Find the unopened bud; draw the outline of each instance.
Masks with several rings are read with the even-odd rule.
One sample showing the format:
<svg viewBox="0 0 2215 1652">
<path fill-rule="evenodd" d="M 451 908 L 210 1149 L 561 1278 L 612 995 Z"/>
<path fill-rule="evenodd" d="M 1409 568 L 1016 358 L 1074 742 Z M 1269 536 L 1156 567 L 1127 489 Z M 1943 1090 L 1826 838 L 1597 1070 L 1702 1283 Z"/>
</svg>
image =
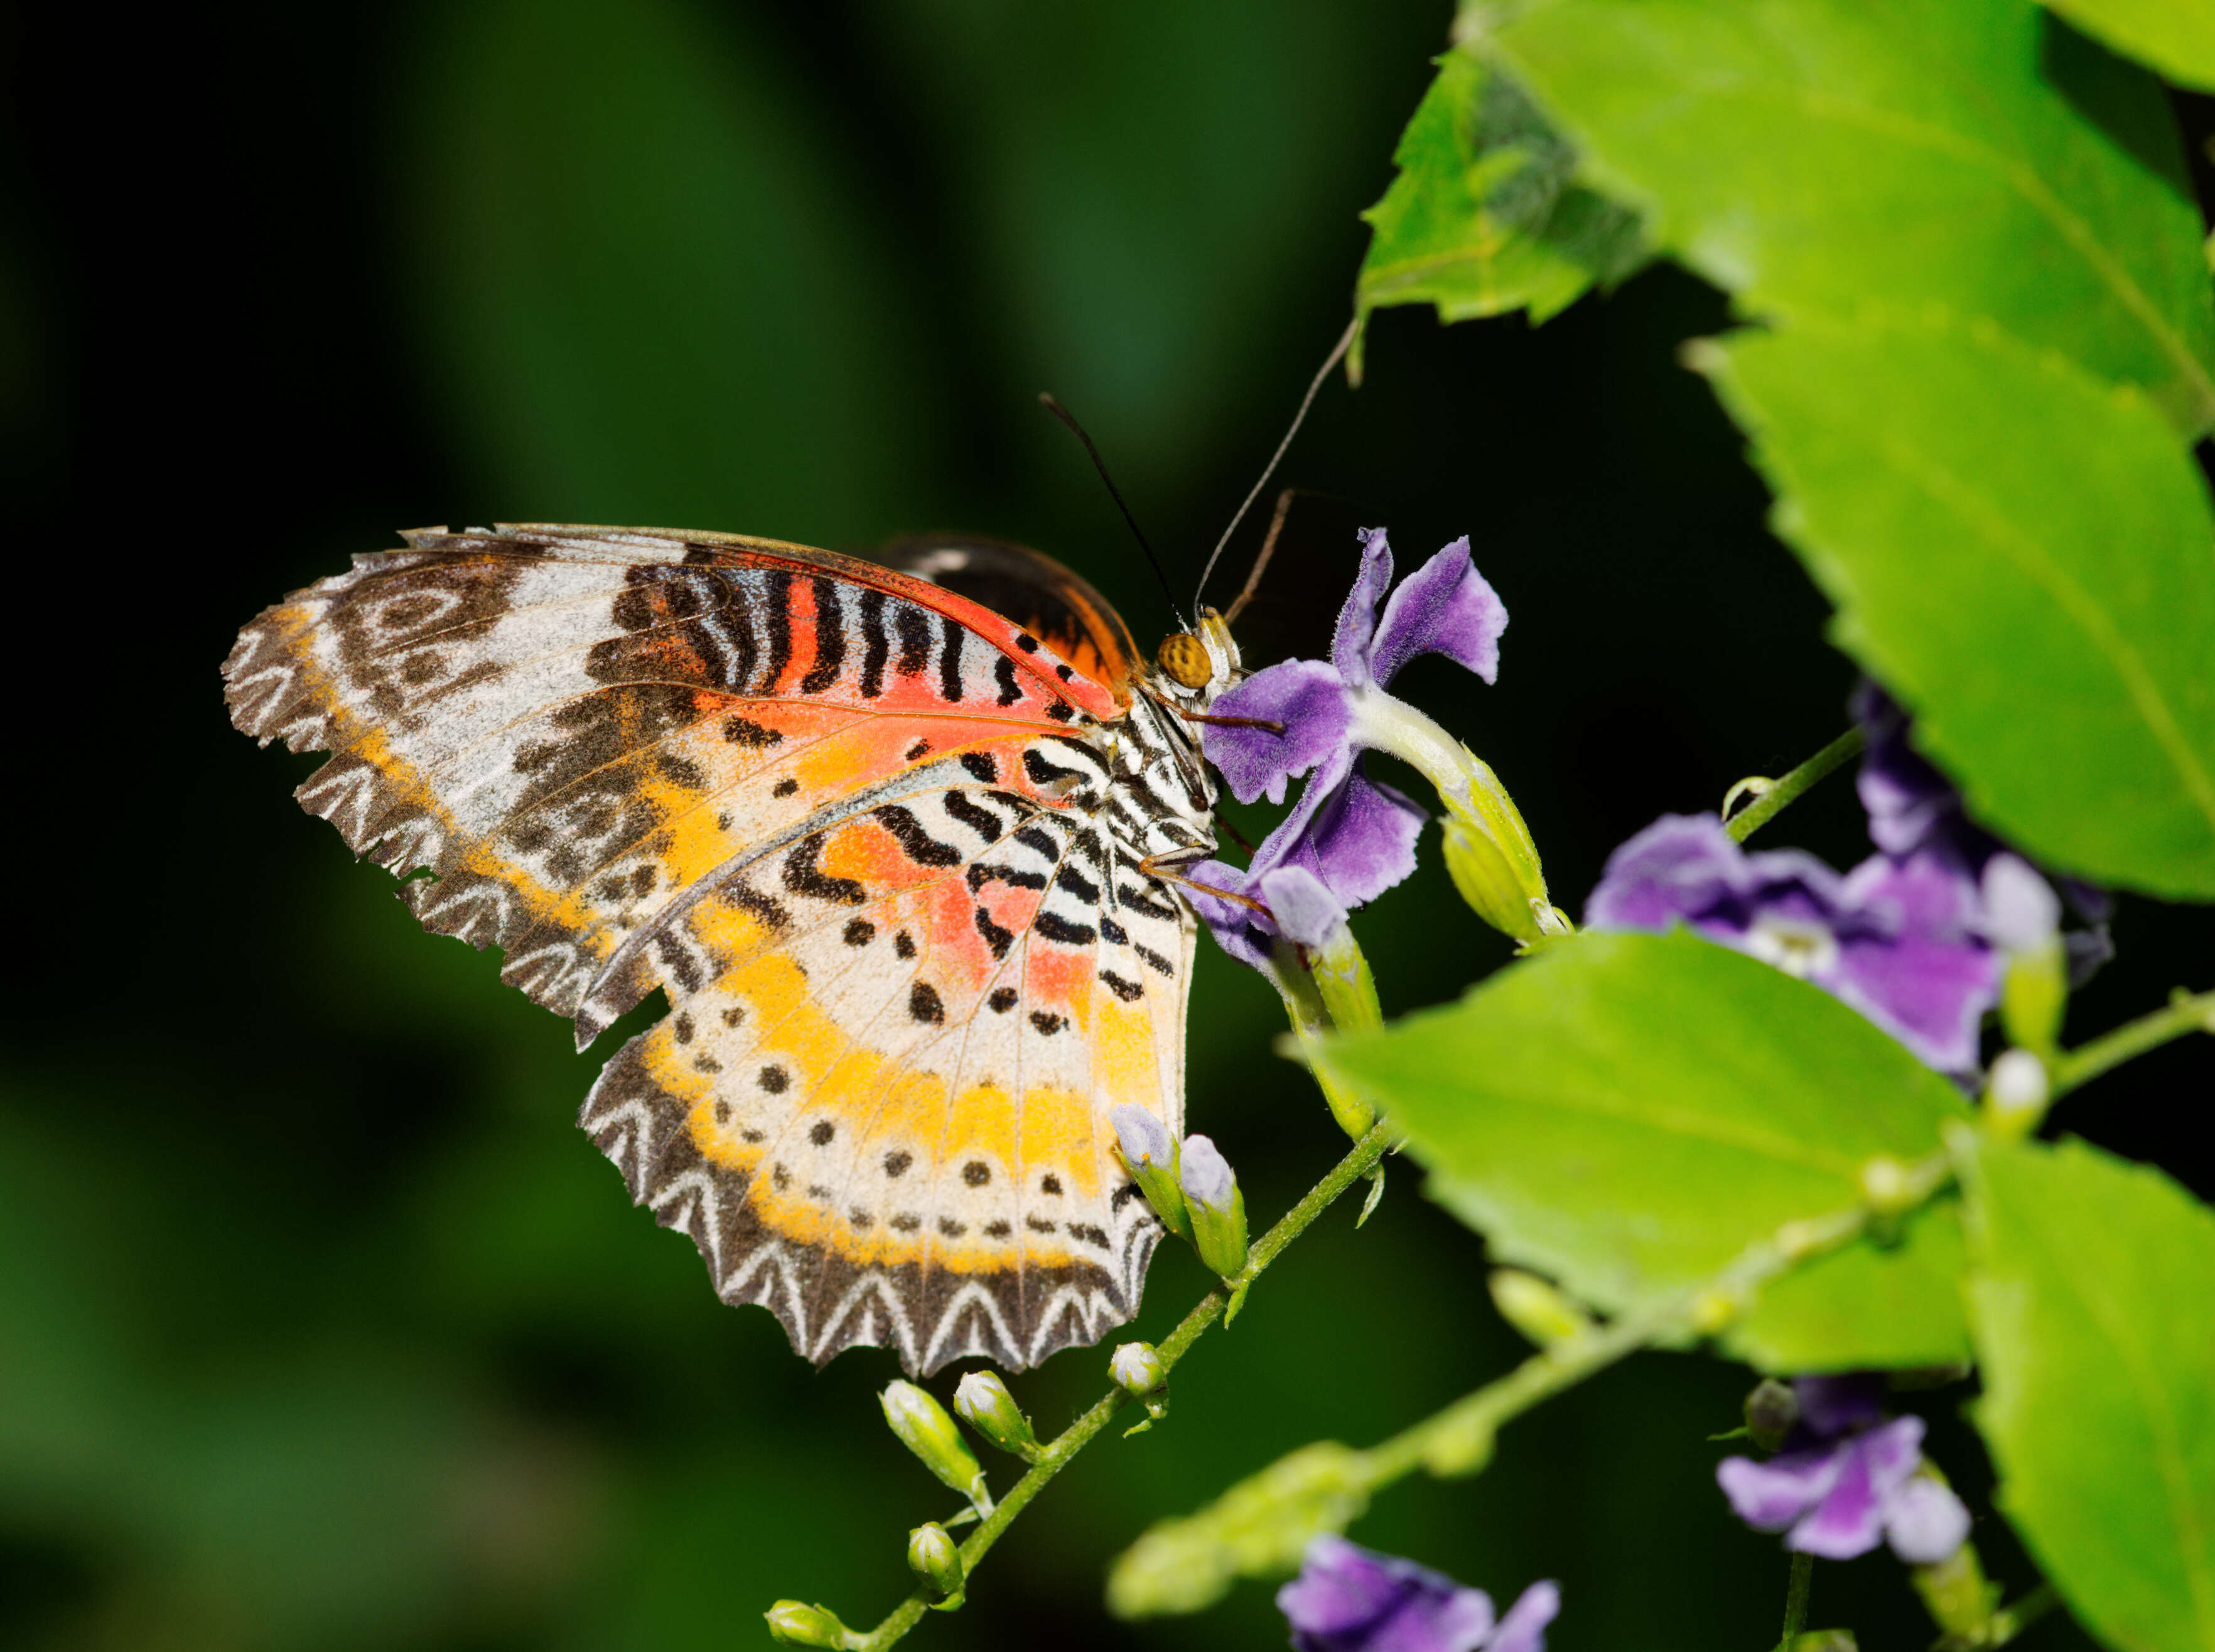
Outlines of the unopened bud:
<svg viewBox="0 0 2215 1652">
<path fill-rule="evenodd" d="M 2029 1134 L 2043 1118 L 2051 1096 L 2050 1078 L 2044 1061 L 2028 1050 L 2011 1047 L 1996 1059 L 1988 1074 L 1983 1103 L 1987 1128 L 2000 1139 L 2019 1139 Z"/>
<path fill-rule="evenodd" d="M 1934 1622 L 1952 1642 L 1974 1646 L 1999 1605 L 2000 1590 L 1985 1577 L 1975 1546 L 1963 1540 L 1943 1559 L 1911 1567 L 1910 1576 Z"/>
<path fill-rule="evenodd" d="M 1153 1345 L 1140 1342 L 1119 1344 L 1110 1358 L 1110 1376 L 1117 1385 L 1144 1403 L 1149 1417 L 1128 1433 L 1140 1432 L 1168 1415 L 1168 1387 L 1165 1366 Z"/>
<path fill-rule="evenodd" d="M 991 1507 L 980 1466 L 961 1437 L 951 1416 L 930 1393 L 911 1383 L 896 1379 L 882 1393 L 880 1399 L 887 1422 L 897 1437 L 947 1486 L 966 1497 L 983 1513 Z"/>
<path fill-rule="evenodd" d="M 1552 906 L 1536 844 L 1516 805 L 1490 766 L 1462 746 L 1457 752 L 1467 794 L 1465 799 L 1442 787 L 1439 794 L 1448 810 L 1444 829 L 1444 846 L 1449 873 L 1458 892 L 1482 919 L 1525 944 L 1568 930 L 1567 923 Z"/>
<path fill-rule="evenodd" d="M 1493 1301 L 1504 1318 L 1534 1344 L 1543 1348 L 1575 1339 L 1592 1328 L 1589 1316 L 1553 1285 L 1532 1274 L 1512 1268 L 1494 1270 L 1488 1281 Z"/>
<path fill-rule="evenodd" d="M 2059 930 L 2060 901 L 2045 879 L 2019 857 L 2003 853 L 1992 857 L 1985 869 L 1979 883 L 1985 930 L 2006 961 L 1999 1007 L 2002 1025 L 2012 1044 L 2040 1053 L 2054 1048 L 2068 995 L 2067 961 Z"/>
<path fill-rule="evenodd" d="M 1890 1155 L 1878 1154 L 1862 1163 L 1858 1178 L 1863 1199 L 1874 1212 L 1886 1215 L 1898 1214 L 1911 1207 L 1917 1201 L 1916 1187 L 1909 1167 Z"/>
<path fill-rule="evenodd" d="M 1203 1263 L 1221 1278 L 1233 1278 L 1244 1269 L 1248 1257 L 1248 1230 L 1242 1194 L 1232 1170 L 1209 1138 L 1196 1133 L 1185 1139 L 1181 1157 L 1180 1174 L 1193 1244 Z"/>
<path fill-rule="evenodd" d="M 1789 1384 L 1766 1378 L 1748 1394 L 1743 1406 L 1746 1436 L 1758 1448 L 1768 1453 L 1777 1451 L 1799 1419 L 1799 1406 L 1796 1394 Z"/>
<path fill-rule="evenodd" d="M 1117 1134 L 1117 1146 L 1128 1173 L 1169 1233 L 1190 1239 L 1190 1221 L 1178 1182 L 1178 1147 L 1163 1121 L 1146 1109 L 1131 1103 L 1112 1108 L 1108 1118 Z"/>
<path fill-rule="evenodd" d="M 979 1370 L 966 1373 L 957 1386 L 954 1409 L 973 1429 L 1000 1449 L 1030 1459 L 1039 1449 L 1031 1422 L 1021 1411 L 1000 1376 L 991 1371 Z"/>
<path fill-rule="evenodd" d="M 942 1526 L 930 1521 L 911 1531 L 906 1557 L 911 1568 L 942 1596 L 958 1596 L 964 1589 L 965 1570 L 959 1546 Z"/>
<path fill-rule="evenodd" d="M 849 1631 L 835 1614 L 825 1608 L 791 1600 L 777 1600 L 764 1615 L 772 1637 L 780 1642 L 818 1648 L 844 1648 L 850 1643 Z"/>
</svg>

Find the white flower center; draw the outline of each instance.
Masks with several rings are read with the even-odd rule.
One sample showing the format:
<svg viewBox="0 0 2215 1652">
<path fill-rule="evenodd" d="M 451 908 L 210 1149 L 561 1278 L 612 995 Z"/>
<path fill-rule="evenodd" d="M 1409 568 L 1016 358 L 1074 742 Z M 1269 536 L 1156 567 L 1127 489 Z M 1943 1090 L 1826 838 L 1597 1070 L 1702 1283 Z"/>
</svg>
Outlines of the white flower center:
<svg viewBox="0 0 2215 1652">
<path fill-rule="evenodd" d="M 1839 946 L 1829 928 L 1818 923 L 1773 914 L 1763 914 L 1747 932 L 1744 947 L 1752 955 L 1788 974 L 1804 980 L 1813 979 L 1830 972 L 1837 964 Z"/>
</svg>

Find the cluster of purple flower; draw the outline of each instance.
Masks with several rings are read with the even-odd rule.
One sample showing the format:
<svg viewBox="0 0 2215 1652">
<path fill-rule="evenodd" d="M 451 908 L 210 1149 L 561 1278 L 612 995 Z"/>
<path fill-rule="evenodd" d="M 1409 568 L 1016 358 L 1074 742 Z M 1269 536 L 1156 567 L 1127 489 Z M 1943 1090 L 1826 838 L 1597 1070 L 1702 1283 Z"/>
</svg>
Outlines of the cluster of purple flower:
<svg viewBox="0 0 2215 1652">
<path fill-rule="evenodd" d="M 1958 792 L 1911 745 L 1906 715 L 1874 685 L 1863 685 L 1853 705 L 1868 741 L 1857 782 L 1877 852 L 1844 875 L 1800 851 L 1744 851 L 1715 815 L 1666 816 L 1617 850 L 1586 906 L 1590 927 L 1663 931 L 1678 924 L 1815 983 L 1859 1010 L 1937 1070 L 1963 1075 L 1976 1069 L 1981 1019 L 1998 1002 L 2009 961 L 2068 947 L 2071 973 L 2080 977 L 2105 956 L 2104 912 L 2096 893 L 2065 883 L 2071 902 L 2094 926 L 2061 936 L 2061 903 L 2045 877 L 1966 818 Z M 1366 772 L 1364 753 L 1383 749 L 1419 762 L 1436 740 L 1434 727 L 1387 691 L 1396 672 L 1421 654 L 1440 654 L 1493 682 L 1507 612 L 1473 563 L 1466 537 L 1452 542 L 1394 590 L 1385 531 L 1365 531 L 1359 573 L 1338 618 L 1329 660 L 1292 660 L 1263 669 L 1218 699 L 1218 713 L 1250 722 L 1206 728 L 1205 752 L 1240 800 L 1283 801 L 1290 780 L 1310 776 L 1298 800 L 1242 869 L 1213 860 L 1193 868 L 1195 904 L 1226 952 L 1265 970 L 1278 939 L 1318 948 L 1341 930 L 1347 912 L 1374 899 L 1412 872 L 1425 811 Z"/>
<path fill-rule="evenodd" d="M 1292 1627 L 1292 1644 L 1300 1652 L 1544 1652 L 1543 1631 L 1559 1612 L 1559 1590 L 1550 1581 L 1528 1587 L 1504 1616 L 1495 1617 L 1490 1596 L 1409 1561 L 1368 1551 L 1335 1536 L 1325 1535 L 1309 1544 L 1301 1575 L 1279 1590 L 1277 1603 Z"/>
</svg>

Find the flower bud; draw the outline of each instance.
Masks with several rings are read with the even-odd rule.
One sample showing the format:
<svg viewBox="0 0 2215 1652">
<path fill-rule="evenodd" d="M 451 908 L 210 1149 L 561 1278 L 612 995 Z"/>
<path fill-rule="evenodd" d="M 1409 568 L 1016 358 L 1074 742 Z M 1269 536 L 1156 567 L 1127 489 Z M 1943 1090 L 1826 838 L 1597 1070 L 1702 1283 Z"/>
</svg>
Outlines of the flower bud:
<svg viewBox="0 0 2215 1652">
<path fill-rule="evenodd" d="M 982 1470 L 961 1437 L 951 1416 L 930 1393 L 911 1383 L 895 1379 L 883 1391 L 880 1399 L 887 1422 L 896 1436 L 947 1486 L 970 1499 L 981 1513 L 991 1509 L 991 1499 L 985 1485 Z"/>
<path fill-rule="evenodd" d="M 1746 1437 L 1761 1451 L 1772 1453 L 1778 1450 L 1800 1418 L 1797 1395 L 1791 1385 L 1774 1379 L 1764 1379 L 1748 1394 L 1743 1406 Z"/>
<path fill-rule="evenodd" d="M 1980 889 L 1986 932 L 2006 959 L 1999 1005 L 2002 1026 L 2013 1044 L 2038 1053 L 2052 1050 L 2059 1035 L 2069 989 L 2066 954 L 2059 934 L 2060 902 L 2046 880 L 2018 857 L 1999 853 L 1985 866 Z"/>
<path fill-rule="evenodd" d="M 1555 1287 L 1537 1275 L 1519 1269 L 1503 1268 L 1494 1270 L 1488 1281 L 1492 1298 L 1502 1317 L 1535 1345 L 1543 1349 L 1579 1337 L 1592 1328 L 1589 1315 Z"/>
<path fill-rule="evenodd" d="M 1443 788 L 1440 795 L 1449 811 L 1443 831 L 1448 871 L 1463 898 L 1486 923 L 1526 944 L 1569 930 L 1551 903 L 1536 844 L 1515 803 L 1490 767 L 1463 747 L 1459 753 L 1468 789 L 1466 801 Z"/>
<path fill-rule="evenodd" d="M 959 1548 L 946 1529 L 936 1522 L 929 1522 L 911 1531 L 906 1557 L 910 1567 L 942 1596 L 954 1597 L 962 1594 L 966 1572 Z"/>
<path fill-rule="evenodd" d="M 776 1641 L 819 1648 L 843 1648 L 850 1643 L 850 1635 L 842 1622 L 827 1609 L 791 1600 L 782 1600 L 774 1604 L 764 1615 L 771 1636 Z"/>
<path fill-rule="evenodd" d="M 1223 1279 L 1232 1279 L 1244 1268 L 1248 1256 L 1248 1234 L 1243 1198 L 1230 1167 L 1208 1137 L 1195 1134 L 1186 1138 L 1181 1155 L 1180 1175 L 1194 1245 L 1204 1264 Z"/>
<path fill-rule="evenodd" d="M 1140 1342 L 1119 1344 L 1110 1358 L 1110 1378 L 1128 1393 L 1143 1400 L 1148 1414 L 1148 1419 L 1126 1433 L 1139 1433 L 1166 1416 L 1168 1407 L 1167 1371 L 1153 1345 Z"/>
<path fill-rule="evenodd" d="M 1858 1178 L 1862 1196 L 1873 1211 L 1881 1215 L 1897 1215 L 1912 1207 L 1917 1201 L 1917 1190 L 1910 1168 L 1897 1158 L 1887 1154 L 1874 1155 L 1861 1166 Z"/>
<path fill-rule="evenodd" d="M 1029 1459 L 1035 1456 L 1040 1447 L 1029 1420 L 1022 1413 L 1000 1376 L 988 1370 L 976 1370 L 963 1375 L 954 1395 L 954 1410 L 977 1432 L 1000 1449 Z"/>
<path fill-rule="evenodd" d="M 1169 1233 L 1188 1239 L 1192 1237 L 1190 1221 L 1178 1182 L 1178 1147 L 1165 1125 L 1152 1112 L 1132 1103 L 1112 1108 L 1108 1118 L 1117 1133 L 1119 1151 L 1132 1178 Z"/>
<path fill-rule="evenodd" d="M 1963 1540 L 1942 1560 L 1913 1566 L 1909 1575 L 1930 1615 L 1951 1643 L 1975 1646 L 1999 1604 L 2000 1590 L 1985 1577 L 1975 1546 Z"/>
<path fill-rule="evenodd" d="M 1987 1130 L 2003 1140 L 2021 1139 L 2035 1129 L 2045 1114 L 2051 1095 L 2050 1078 L 2044 1061 L 2027 1049 L 2011 1048 L 1999 1054 L 1991 1067 L 1982 1102 Z"/>
</svg>

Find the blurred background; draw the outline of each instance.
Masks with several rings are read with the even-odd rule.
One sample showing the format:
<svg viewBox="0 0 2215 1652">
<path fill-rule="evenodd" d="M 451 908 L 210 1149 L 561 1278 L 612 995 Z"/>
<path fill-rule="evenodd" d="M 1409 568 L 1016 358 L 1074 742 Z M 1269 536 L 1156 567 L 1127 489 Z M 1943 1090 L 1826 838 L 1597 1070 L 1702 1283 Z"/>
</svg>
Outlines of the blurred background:
<svg viewBox="0 0 2215 1652">
<path fill-rule="evenodd" d="M 315 761 L 257 749 L 227 727 L 215 668 L 246 618 L 408 525 L 538 519 L 716 527 L 857 549 L 910 529 L 978 529 L 1045 547 L 1102 586 L 1150 642 L 1164 608 L 1079 450 L 1034 402 L 1050 387 L 1090 426 L 1152 537 L 1195 571 L 1344 321 L 1371 202 L 1450 21 L 1446 0 L 1216 0 L 1055 8 L 990 0 L 763 6 L 667 0 L 231 4 L 150 15 L 27 7 L 6 30 L 0 277 L 0 459 L 15 523 L 13 872 L 27 921 L 0 1055 L 0 1646 L 93 1651 L 709 1648 L 759 1644 L 773 1598 L 819 1600 L 867 1625 L 907 1591 L 904 1533 L 950 1501 L 885 1433 L 872 1395 L 896 1370 L 878 1349 L 811 1372 L 766 1313 L 719 1305 L 689 1241 L 657 1229 L 571 1121 L 618 1032 L 579 1058 L 562 1024 L 496 984 L 494 958 L 420 934 L 377 872 L 285 797 Z M 1327 387 L 1284 476 L 1313 490 L 1247 631 L 1249 661 L 1316 648 L 1347 582 L 1357 524 L 1390 524 L 1404 568 L 1463 531 L 1514 615 L 1496 689 L 1429 660 L 1404 684 L 1491 759 L 1522 804 L 1572 912 L 1611 846 L 1661 811 L 1710 808 L 1739 775 L 1778 772 L 1838 733 L 1850 677 L 1727 422 L 1675 353 L 1727 319 L 1715 293 L 1660 267 L 1544 328 L 1383 315 L 1361 390 Z M 1486 1301 L 1482 1244 L 1427 1205 L 1404 1166 L 1366 1229 L 1334 1211 L 1179 1373 L 1169 1425 L 1089 1451 L 1012 1530 L 960 1615 L 929 1619 L 917 1646 L 1273 1647 L 1285 1631 L 1260 1587 L 1199 1618 L 1122 1626 L 1100 1608 L 1104 1563 L 1140 1530 L 1312 1437 L 1377 1438 L 1508 1366 L 1521 1349 Z M 1508 1595 L 1540 1575 L 1564 1583 L 1557 1649 L 1765 1647 L 1782 1609 L 1783 1557 L 1728 1518 L 1710 1474 L 1749 1379 L 1712 1360 L 1653 1354 L 1512 1427 L 1484 1476 L 1390 1491 L 1353 1533 Z M 1304 1078 L 1269 1053 L 1279 1012 L 1261 984 L 1204 947 L 1193 1008 L 1189 1117 L 1224 1144 L 1267 1221 L 1344 1147 Z M 1390 1010 L 1446 999 L 1506 955 L 1451 895 L 1429 838 L 1424 870 L 1361 919 Z M 2178 1129 L 2215 1095 L 2215 1043 L 2145 1059 L 2068 1102 L 2064 1124 L 2215 1190 Z M 2079 1037 L 2208 980 L 2210 917 L 2123 900 L 2115 963 L 2072 1008 Z M 1882 1557 L 1820 1569 L 1813 1612 L 1883 1648 L 1929 1638 L 1899 1569 Z M 1867 852 L 1850 785 L 1835 780 L 1771 832 L 1846 864 Z M 1077 1350 L 1014 1384 L 1044 1431 L 1101 1389 L 1103 1356 Z M 1989 1476 L 1953 1388 L 1930 1397 L 1937 1460 L 1979 1495 Z M 1197 1262 L 1163 1252 L 1137 1330 L 1159 1336 L 1204 1288 Z M 1988 1520 L 1987 1560 L 2019 1584 L 2022 1557 Z M 2025 1644 L 2083 1645 L 2058 1619 Z"/>
</svg>

